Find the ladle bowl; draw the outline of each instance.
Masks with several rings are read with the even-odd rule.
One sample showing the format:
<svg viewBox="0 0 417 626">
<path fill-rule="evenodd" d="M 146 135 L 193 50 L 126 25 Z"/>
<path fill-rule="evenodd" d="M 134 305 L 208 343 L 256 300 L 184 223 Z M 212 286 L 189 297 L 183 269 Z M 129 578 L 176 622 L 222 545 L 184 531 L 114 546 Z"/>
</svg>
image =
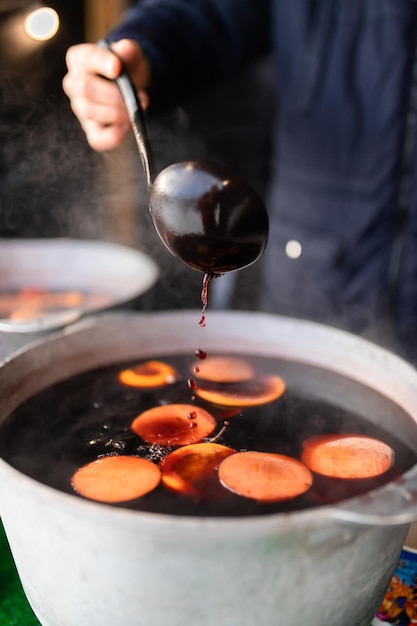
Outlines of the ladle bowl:
<svg viewBox="0 0 417 626">
<path fill-rule="evenodd" d="M 207 274 L 218 275 L 228 271 L 240 269 L 252 264 L 260 257 L 266 245 L 268 229 L 268 218 L 262 200 L 246 182 L 229 173 L 226 169 L 215 164 L 203 161 L 192 161 L 173 164 L 162 171 L 155 180 L 150 191 L 150 210 L 156 230 L 169 251 L 188 265 Z"/>
<path fill-rule="evenodd" d="M 154 169 L 154 160 L 144 111 L 127 70 L 123 69 L 115 81 L 119 88 L 128 112 L 140 156 L 147 180 L 149 196 L 149 210 L 157 232 L 162 241 L 172 254 L 191 267 L 212 276 L 247 267 L 260 258 L 267 244 L 269 225 L 267 210 L 258 193 L 244 180 L 220 165 L 201 160 L 176 163 L 165 168 L 155 178 Z M 102 40 L 98 43 L 113 52 L 109 42 Z"/>
</svg>

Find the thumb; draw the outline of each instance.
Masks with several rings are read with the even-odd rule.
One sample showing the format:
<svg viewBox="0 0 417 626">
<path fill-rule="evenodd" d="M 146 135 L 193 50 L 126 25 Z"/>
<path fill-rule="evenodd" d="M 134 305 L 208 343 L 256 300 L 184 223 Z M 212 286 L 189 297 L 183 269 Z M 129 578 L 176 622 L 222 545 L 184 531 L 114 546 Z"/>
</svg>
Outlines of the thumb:
<svg viewBox="0 0 417 626">
<path fill-rule="evenodd" d="M 136 57 L 140 56 L 140 48 L 137 42 L 133 40 L 129 39 L 123 39 L 111 43 L 111 47 L 113 50 L 120 58 L 125 64 L 135 61 Z"/>
<path fill-rule="evenodd" d="M 146 90 L 150 81 L 150 66 L 148 61 L 142 51 L 139 45 L 136 41 L 129 39 L 123 39 L 111 44 L 112 49 L 121 60 L 123 62 L 124 66 L 138 90 Z"/>
</svg>

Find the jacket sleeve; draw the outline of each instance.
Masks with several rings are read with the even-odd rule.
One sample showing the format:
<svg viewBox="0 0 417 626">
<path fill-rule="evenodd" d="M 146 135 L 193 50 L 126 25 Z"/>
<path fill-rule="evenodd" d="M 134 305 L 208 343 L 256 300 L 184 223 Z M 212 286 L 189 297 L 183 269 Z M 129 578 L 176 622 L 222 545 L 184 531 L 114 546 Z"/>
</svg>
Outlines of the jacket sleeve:
<svg viewBox="0 0 417 626">
<path fill-rule="evenodd" d="M 111 42 L 123 38 L 130 38 L 138 42 L 151 63 L 152 71 L 151 97 L 177 103 L 190 91 L 201 90 L 213 83 L 225 79 L 238 69 L 268 50 L 270 43 L 270 0 L 138 0 L 134 7 L 129 10 L 121 23 L 108 34 Z"/>
</svg>

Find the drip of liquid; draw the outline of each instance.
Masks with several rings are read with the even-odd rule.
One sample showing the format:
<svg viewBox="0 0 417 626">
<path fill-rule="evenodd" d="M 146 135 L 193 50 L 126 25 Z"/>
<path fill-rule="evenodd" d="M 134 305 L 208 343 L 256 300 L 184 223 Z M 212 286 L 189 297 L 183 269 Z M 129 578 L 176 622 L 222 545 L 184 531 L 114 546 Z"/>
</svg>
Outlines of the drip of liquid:
<svg viewBox="0 0 417 626">
<path fill-rule="evenodd" d="M 208 286 L 209 282 L 213 277 L 213 275 L 206 273 L 203 278 L 201 297 L 202 307 L 201 316 L 199 321 L 199 325 L 204 328 L 206 324 L 206 318 L 205 314 L 208 303 Z"/>
</svg>

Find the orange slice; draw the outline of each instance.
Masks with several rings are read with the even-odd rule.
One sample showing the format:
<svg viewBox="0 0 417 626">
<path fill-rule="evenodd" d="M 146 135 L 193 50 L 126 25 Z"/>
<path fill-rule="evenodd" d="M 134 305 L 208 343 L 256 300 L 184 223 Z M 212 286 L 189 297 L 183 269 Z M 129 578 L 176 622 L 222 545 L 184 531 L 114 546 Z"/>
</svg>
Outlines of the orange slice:
<svg viewBox="0 0 417 626">
<path fill-rule="evenodd" d="M 108 503 L 124 502 L 138 498 L 150 492 L 158 486 L 161 475 L 159 467 L 150 461 L 134 456 L 113 456 L 101 457 L 77 470 L 72 477 L 72 486 L 77 493 L 92 500 Z"/>
<path fill-rule="evenodd" d="M 212 415 L 205 410 L 194 405 L 184 404 L 169 404 L 155 407 L 140 414 L 133 422 L 131 426 L 133 431 L 148 443 L 170 446 L 180 446 L 199 442 L 213 431 L 216 425 L 216 421 Z"/>
<path fill-rule="evenodd" d="M 215 384 L 211 384 L 207 382 L 199 382 L 195 390 L 195 394 L 206 401 L 220 406 L 231 407 L 244 407 L 260 405 L 270 402 L 280 397 L 284 392 L 286 387 L 284 382 L 280 377 L 271 375 L 262 375 L 242 383 L 223 385 Z"/>
<path fill-rule="evenodd" d="M 119 373 L 118 377 L 119 381 L 128 386 L 139 387 L 143 387 L 141 388 L 163 386 L 175 382 L 177 378 L 177 374 L 174 368 L 164 362 L 156 360 L 149 360 L 132 368 L 123 370 Z"/>
<path fill-rule="evenodd" d="M 388 445 L 377 439 L 366 436 L 350 434 L 331 434 L 313 437 L 303 442 L 303 449 L 301 459 L 310 469 L 316 473 L 336 478 L 351 479 L 371 478 L 383 474 L 392 466 L 394 458 L 394 452 Z"/>
<path fill-rule="evenodd" d="M 230 383 L 240 382 L 249 380 L 255 376 L 255 372 L 253 366 L 248 362 L 242 359 L 232 357 L 218 356 L 206 358 L 205 360 L 193 363 L 192 371 L 198 379 L 215 382 Z"/>
<path fill-rule="evenodd" d="M 253 451 L 237 453 L 226 458 L 219 466 L 219 478 L 222 485 L 236 494 L 262 502 L 282 501 L 292 499 L 306 492 L 312 485 L 313 477 L 309 469 L 299 461 L 290 457 L 279 454 Z"/>
<path fill-rule="evenodd" d="M 201 498 L 217 497 L 221 488 L 218 479 L 217 469 L 221 461 L 236 451 L 218 443 L 198 443 L 181 447 L 167 455 L 160 465 L 162 473 L 162 483 L 172 491 Z"/>
</svg>

